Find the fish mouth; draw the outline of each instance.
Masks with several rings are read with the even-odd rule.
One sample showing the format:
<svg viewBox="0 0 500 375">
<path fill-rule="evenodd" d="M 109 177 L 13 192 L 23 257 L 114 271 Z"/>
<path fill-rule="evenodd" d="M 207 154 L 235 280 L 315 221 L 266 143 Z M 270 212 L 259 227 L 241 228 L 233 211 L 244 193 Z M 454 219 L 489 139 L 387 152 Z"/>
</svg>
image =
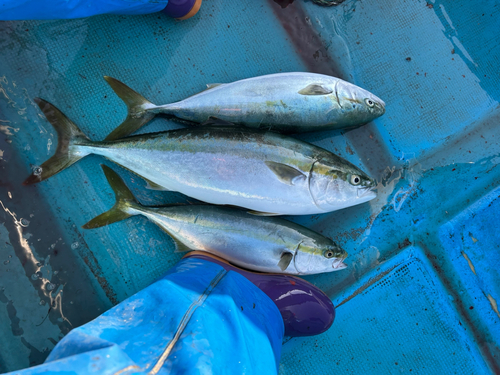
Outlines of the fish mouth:
<svg viewBox="0 0 500 375">
<path fill-rule="evenodd" d="M 366 198 L 370 199 L 374 199 L 377 195 L 377 194 L 374 187 L 365 187 L 363 188 L 359 188 L 357 191 L 357 197 L 366 199 Z"/>
<path fill-rule="evenodd" d="M 383 104 L 378 107 L 380 107 L 381 115 L 385 114 L 386 110 L 385 108 L 385 104 Z"/>
<path fill-rule="evenodd" d="M 332 268 L 337 271 L 340 270 L 347 268 L 347 265 L 344 263 L 343 262 L 345 258 L 339 258 L 334 262 L 332 264 Z"/>
<path fill-rule="evenodd" d="M 381 99 L 375 95 L 371 94 L 371 99 L 385 110 L 386 103 Z"/>
</svg>

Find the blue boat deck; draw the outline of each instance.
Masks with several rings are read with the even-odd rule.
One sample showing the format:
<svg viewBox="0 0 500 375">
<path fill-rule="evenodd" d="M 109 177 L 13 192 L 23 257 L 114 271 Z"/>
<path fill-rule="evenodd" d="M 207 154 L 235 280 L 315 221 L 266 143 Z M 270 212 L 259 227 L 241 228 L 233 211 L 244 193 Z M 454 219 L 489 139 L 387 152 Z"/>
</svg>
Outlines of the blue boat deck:
<svg viewBox="0 0 500 375">
<path fill-rule="evenodd" d="M 41 363 L 59 339 L 73 327 L 81 325 L 154 281 L 181 258 L 167 235 L 144 218 L 136 217 L 100 229 L 83 231 L 82 225 L 111 206 L 115 200 L 98 164 L 109 162 L 92 155 L 47 181 L 34 186 L 21 186 L 31 169 L 52 155 L 58 138 L 33 101 L 37 95 L 53 103 L 93 139 L 102 139 L 125 118 L 126 108 L 103 79 L 104 75 L 116 77 L 155 103 L 163 104 L 182 99 L 204 89 L 207 83 L 221 83 L 275 72 L 310 71 L 338 76 L 371 91 L 386 102 L 386 115 L 356 130 L 303 134 L 300 138 L 330 150 L 361 167 L 378 180 L 378 198 L 366 204 L 323 215 L 289 218 L 335 239 L 350 253 L 345 271 L 306 277 L 326 292 L 338 307 L 336 321 L 329 331 L 317 337 L 285 339 L 280 370 L 282 374 L 327 373 L 374 374 L 500 373 L 500 231 L 500 170 L 499 121 L 500 4 L 492 0 L 477 2 L 431 0 L 367 2 L 353 0 L 328 8 L 297 0 L 284 9 L 272 1 L 205 2 L 196 17 L 180 23 L 161 14 L 138 16 L 99 16 L 80 20 L 0 22 L 1 73 L 0 78 L 0 335 L 4 342 L 0 356 L 0 373 Z M 145 190 L 145 182 L 124 170 L 119 172 L 142 203 L 154 205 L 186 201 L 182 194 Z M 165 118 L 156 118 L 141 131 L 150 132 L 181 127 Z"/>
</svg>

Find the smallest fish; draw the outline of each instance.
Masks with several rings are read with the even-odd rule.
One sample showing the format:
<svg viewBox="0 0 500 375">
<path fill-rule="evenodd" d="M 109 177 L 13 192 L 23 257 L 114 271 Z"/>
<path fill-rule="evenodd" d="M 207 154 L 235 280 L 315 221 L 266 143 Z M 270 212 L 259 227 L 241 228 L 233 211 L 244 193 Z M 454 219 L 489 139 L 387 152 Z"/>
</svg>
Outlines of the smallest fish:
<svg viewBox="0 0 500 375">
<path fill-rule="evenodd" d="M 128 115 L 124 122 L 108 135 L 107 140 L 114 140 L 130 135 L 159 114 L 170 116 L 185 124 L 192 125 L 201 124 L 213 117 L 238 125 L 252 128 L 268 130 L 284 134 L 352 128 L 365 124 L 385 114 L 385 102 L 367 90 L 335 77 L 307 72 L 290 72 L 260 76 L 222 84 L 208 84 L 206 90 L 178 102 L 161 105 L 155 105 L 117 79 L 108 76 L 104 77 L 116 94 L 124 101 L 128 108 Z"/>
<path fill-rule="evenodd" d="M 121 178 L 109 167 L 101 165 L 106 177 L 116 196 L 116 203 L 110 210 L 96 217 L 83 226 L 84 229 L 98 228 L 137 215 L 145 216 L 173 238 L 177 251 L 200 250 L 214 254 L 238 266 L 255 271 L 301 275 L 314 274 L 342 270 L 348 266 L 343 262 L 348 254 L 332 240 L 300 225 L 277 217 L 266 217 L 256 216 L 239 209 L 212 205 L 177 205 L 161 207 L 147 207 L 138 203 Z"/>
</svg>

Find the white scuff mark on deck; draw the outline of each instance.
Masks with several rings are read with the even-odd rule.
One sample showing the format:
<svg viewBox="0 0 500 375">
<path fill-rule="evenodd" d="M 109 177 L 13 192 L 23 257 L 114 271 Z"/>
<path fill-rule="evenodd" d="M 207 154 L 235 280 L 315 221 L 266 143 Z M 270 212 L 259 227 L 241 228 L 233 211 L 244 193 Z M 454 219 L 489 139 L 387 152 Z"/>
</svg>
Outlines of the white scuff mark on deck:
<svg viewBox="0 0 500 375">
<path fill-rule="evenodd" d="M 492 307 L 492 308 L 496 313 L 499 317 L 500 319 L 500 312 L 499 312 L 497 303 L 495 299 L 489 294 L 488 293 L 487 297 Z"/>
<path fill-rule="evenodd" d="M 439 6 L 443 14 L 443 15 L 451 28 L 452 29 L 456 32 L 456 30 L 452 23 L 452 22 L 448 14 L 445 9 L 444 5 L 442 4 L 439 5 Z"/>
<path fill-rule="evenodd" d="M 478 240 L 477 239 L 473 237 L 472 233 L 469 233 L 470 238 L 472 239 L 473 243 L 476 243 Z"/>
<path fill-rule="evenodd" d="M 470 259 L 466 253 L 462 251 L 461 253 L 463 256 L 467 261 L 469 265 L 469 266 L 474 274 L 477 275 L 476 270 L 475 272 L 475 268 Z"/>
</svg>

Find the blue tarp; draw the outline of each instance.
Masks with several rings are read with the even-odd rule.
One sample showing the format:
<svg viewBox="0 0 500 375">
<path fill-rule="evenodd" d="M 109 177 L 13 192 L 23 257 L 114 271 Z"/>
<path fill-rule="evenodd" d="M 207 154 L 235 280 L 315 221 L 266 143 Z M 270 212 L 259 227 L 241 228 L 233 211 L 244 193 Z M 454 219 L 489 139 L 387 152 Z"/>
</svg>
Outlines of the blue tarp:
<svg viewBox="0 0 500 375">
<path fill-rule="evenodd" d="M 61 0 L 0 0 L 0 20 L 33 20 L 82 18 L 100 14 L 120 14 L 125 15 L 154 13 L 162 10 L 167 6 L 168 0 Z"/>
<path fill-rule="evenodd" d="M 163 278 L 129 298 L 89 323 L 73 330 L 56 345 L 44 364 L 14 373 L 22 375 L 66 371 L 82 374 L 124 374 L 135 373 L 162 374 L 168 373 L 193 374 L 225 373 L 230 374 L 268 374 L 277 373 L 284 330 L 283 322 L 279 311 L 274 302 L 243 276 L 234 272 L 224 270 L 221 266 L 201 259 L 187 258 L 182 260 Z"/>
</svg>

